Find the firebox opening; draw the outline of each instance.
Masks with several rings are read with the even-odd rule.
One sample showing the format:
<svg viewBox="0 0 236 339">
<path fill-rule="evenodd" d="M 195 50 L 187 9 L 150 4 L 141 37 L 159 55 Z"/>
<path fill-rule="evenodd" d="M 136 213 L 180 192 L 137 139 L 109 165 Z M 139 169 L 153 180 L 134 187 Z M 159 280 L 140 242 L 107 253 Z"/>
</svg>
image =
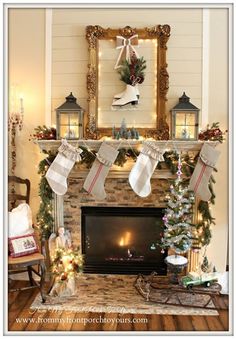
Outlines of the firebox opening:
<svg viewBox="0 0 236 339">
<path fill-rule="evenodd" d="M 82 211 L 82 252 L 85 257 L 84 271 L 88 273 L 139 274 L 137 273 L 148 274 L 154 271 L 161 275 L 166 275 L 166 265 L 164 262 L 167 253 L 161 253 L 161 249 L 155 244 L 160 238 L 160 234 L 162 230 L 162 224 L 163 210 L 160 208 L 143 208 L 121 207 L 81 207 Z"/>
</svg>

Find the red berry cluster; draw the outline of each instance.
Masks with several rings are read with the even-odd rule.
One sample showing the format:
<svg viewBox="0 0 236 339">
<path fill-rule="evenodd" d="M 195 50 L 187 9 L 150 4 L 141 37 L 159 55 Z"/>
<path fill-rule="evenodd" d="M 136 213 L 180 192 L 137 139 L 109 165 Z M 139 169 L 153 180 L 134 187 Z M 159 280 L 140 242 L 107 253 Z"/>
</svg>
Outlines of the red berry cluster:
<svg viewBox="0 0 236 339">
<path fill-rule="evenodd" d="M 140 61 L 136 56 L 134 52 L 131 56 L 130 65 L 129 64 L 130 72 L 130 79 L 132 83 L 134 85 L 138 83 L 141 84 L 144 80 L 144 75 L 139 73 L 137 77 L 137 68 L 141 67 L 140 66 Z"/>
<path fill-rule="evenodd" d="M 56 129 L 54 127 L 50 127 L 42 126 L 44 127 L 38 126 L 39 127 L 35 128 L 35 132 L 32 136 L 31 134 L 31 139 L 44 140 L 56 140 Z"/>
<path fill-rule="evenodd" d="M 223 132 L 219 127 L 219 123 L 213 123 L 211 127 L 207 126 L 207 128 L 205 131 L 201 131 L 198 136 L 198 139 L 202 141 L 218 141 L 221 143 L 223 142 L 225 133 L 227 133 L 227 130 Z"/>
</svg>

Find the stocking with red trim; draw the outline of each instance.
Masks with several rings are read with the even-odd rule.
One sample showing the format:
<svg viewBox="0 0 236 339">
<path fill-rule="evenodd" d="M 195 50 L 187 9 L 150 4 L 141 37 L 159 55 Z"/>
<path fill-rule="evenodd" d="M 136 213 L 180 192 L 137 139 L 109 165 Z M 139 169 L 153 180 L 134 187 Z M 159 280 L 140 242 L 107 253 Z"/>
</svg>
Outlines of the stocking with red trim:
<svg viewBox="0 0 236 339">
<path fill-rule="evenodd" d="M 209 189 L 209 180 L 213 170 L 215 167 L 217 161 L 220 154 L 221 153 L 205 142 L 200 152 L 198 161 L 191 178 L 190 180 L 189 187 L 190 190 L 194 191 L 195 195 L 199 198 L 204 201 L 208 201 L 211 197 L 211 193 Z"/>
<path fill-rule="evenodd" d="M 104 184 L 110 168 L 116 159 L 118 155 L 119 151 L 115 149 L 111 146 L 103 142 L 97 154 L 96 153 L 96 158 L 84 183 L 84 188 L 87 192 L 92 194 L 96 199 L 101 200 L 105 199 L 106 195 Z"/>
</svg>

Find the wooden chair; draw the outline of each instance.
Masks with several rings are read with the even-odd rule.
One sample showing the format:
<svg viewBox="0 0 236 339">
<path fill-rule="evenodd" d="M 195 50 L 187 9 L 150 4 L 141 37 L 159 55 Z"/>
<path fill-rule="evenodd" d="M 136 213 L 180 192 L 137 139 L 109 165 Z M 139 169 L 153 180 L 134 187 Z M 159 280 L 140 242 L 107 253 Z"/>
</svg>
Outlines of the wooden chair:
<svg viewBox="0 0 236 339">
<path fill-rule="evenodd" d="M 19 288 L 9 288 L 9 292 L 12 292 L 34 288 L 39 288 L 43 303 L 46 300 L 44 292 L 45 272 L 45 259 L 44 244 L 41 243 L 41 253 L 35 253 L 30 255 L 14 258 L 8 257 L 8 269 L 9 281 L 11 275 L 23 272 L 28 272 L 30 286 Z M 30 192 L 30 181 L 27 179 L 22 179 L 18 177 L 14 176 L 8 176 L 9 187 L 10 191 L 8 197 L 8 211 L 15 207 L 21 202 L 25 202 L 29 204 Z M 40 283 L 34 280 L 32 272 L 33 273 L 40 277 Z M 21 187 L 21 189 L 25 188 L 25 193 L 16 193 Z M 34 266 L 38 266 L 39 270 L 36 270 Z"/>
</svg>

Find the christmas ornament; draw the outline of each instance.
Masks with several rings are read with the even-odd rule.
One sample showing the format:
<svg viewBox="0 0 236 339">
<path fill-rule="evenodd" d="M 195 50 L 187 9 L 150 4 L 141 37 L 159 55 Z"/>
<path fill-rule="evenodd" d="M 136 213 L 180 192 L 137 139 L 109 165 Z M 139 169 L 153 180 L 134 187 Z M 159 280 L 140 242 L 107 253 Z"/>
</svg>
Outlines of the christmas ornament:
<svg viewBox="0 0 236 339">
<path fill-rule="evenodd" d="M 111 146 L 103 142 L 97 154 L 96 153 L 96 158 L 84 183 L 84 188 L 87 192 L 92 194 L 96 199 L 101 200 L 105 199 L 106 193 L 104 187 L 104 183 L 107 176 L 110 168 L 119 154 L 119 151 L 115 149 Z"/>
<path fill-rule="evenodd" d="M 198 161 L 191 178 L 190 180 L 189 187 L 190 190 L 194 191 L 195 195 L 199 198 L 204 201 L 208 201 L 211 197 L 211 192 L 209 189 L 209 181 L 214 168 L 215 168 L 216 163 L 220 154 L 221 153 L 205 142 L 204 144 L 199 155 Z"/>
<path fill-rule="evenodd" d="M 147 197 L 151 192 L 151 187 L 150 180 L 153 173 L 159 161 L 164 161 L 163 155 L 164 149 L 160 149 L 157 147 L 155 142 L 149 141 L 145 141 L 139 156 L 129 175 L 129 182 L 131 186 L 135 193 L 141 197 Z"/>
<path fill-rule="evenodd" d="M 50 166 L 46 174 L 46 178 L 50 186 L 55 193 L 59 195 L 64 195 L 67 190 L 67 182 L 66 180 L 71 170 L 74 165 L 75 161 L 81 161 L 81 155 L 82 151 L 80 148 L 76 148 L 69 144 L 66 139 L 62 139 L 61 145 L 58 150 L 58 153 L 52 164 Z"/>
</svg>

